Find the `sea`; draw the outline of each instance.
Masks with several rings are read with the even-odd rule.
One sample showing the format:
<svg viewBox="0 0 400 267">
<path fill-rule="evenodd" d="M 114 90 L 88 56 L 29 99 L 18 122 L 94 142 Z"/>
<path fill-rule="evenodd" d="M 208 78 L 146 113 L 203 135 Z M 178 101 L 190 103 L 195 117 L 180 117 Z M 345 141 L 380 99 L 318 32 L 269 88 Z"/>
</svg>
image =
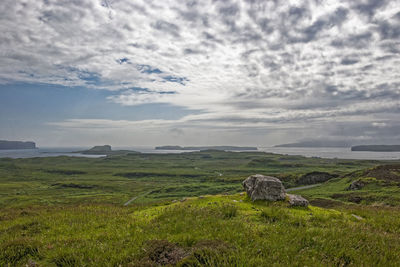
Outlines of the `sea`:
<svg viewBox="0 0 400 267">
<path fill-rule="evenodd" d="M 287 155 L 299 155 L 307 157 L 329 158 L 332 159 L 336 158 L 341 159 L 353 159 L 376 160 L 400 160 L 400 152 L 375 152 L 353 151 L 349 148 L 325 147 L 327 148 L 301 148 L 279 147 L 258 147 L 258 152 L 266 152 Z M 89 149 L 91 147 L 54 147 L 48 148 L 44 147 L 39 149 L 0 150 L 0 158 L 23 158 L 46 157 L 66 156 L 77 157 L 83 157 L 94 158 L 105 157 L 105 155 L 86 155 L 75 152 Z M 186 150 L 157 150 L 151 146 L 135 146 L 131 147 L 113 147 L 113 150 L 131 150 L 143 153 L 182 153 L 193 152 Z"/>
</svg>

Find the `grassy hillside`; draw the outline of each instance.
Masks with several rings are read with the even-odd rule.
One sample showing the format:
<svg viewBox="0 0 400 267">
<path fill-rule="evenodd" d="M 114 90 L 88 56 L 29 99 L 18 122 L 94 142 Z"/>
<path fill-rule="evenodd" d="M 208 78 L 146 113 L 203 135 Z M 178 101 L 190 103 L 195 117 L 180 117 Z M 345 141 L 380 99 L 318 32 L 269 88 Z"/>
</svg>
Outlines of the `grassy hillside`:
<svg viewBox="0 0 400 267">
<path fill-rule="evenodd" d="M 302 190 L 295 192 L 305 196 L 317 205 L 328 205 L 332 204 L 339 205 L 343 203 L 353 203 L 378 206 L 400 206 L 400 165 L 382 165 L 373 168 L 369 168 L 364 170 L 351 173 L 340 178 L 330 180 L 321 186 L 310 189 Z M 360 182 L 364 185 L 360 190 L 350 190 L 348 186 L 355 181 Z"/>
<path fill-rule="evenodd" d="M 7 263 L 22 265 L 30 260 L 45 266 L 152 266 L 167 264 L 176 264 L 180 266 L 365 266 L 394 266 L 400 262 L 400 210 L 392 208 L 381 209 L 360 207 L 352 207 L 345 210 L 324 209 L 316 207 L 304 208 L 289 208 L 285 202 L 268 203 L 264 202 L 253 203 L 244 196 L 236 194 L 229 196 L 208 196 L 204 198 L 196 198 L 174 203 L 170 201 L 157 204 L 143 206 L 87 205 L 26 208 L 1 210 L 0 239 L 0 266 Z"/>
<path fill-rule="evenodd" d="M 397 266 L 400 261 L 400 162 L 387 162 L 309 158 L 249 152 L 240 153 L 208 151 L 192 153 L 163 155 L 126 153 L 98 159 L 65 157 L 20 159 L 0 159 L 0 266 L 21 266 L 37 264 L 41 266 L 161 266 L 165 265 L 196 266 Z M 314 174 L 332 178 L 316 187 L 296 192 L 311 200 L 312 205 L 307 208 L 290 208 L 286 201 L 274 202 L 251 202 L 242 192 L 241 180 L 254 173 L 279 176 L 288 187 L 319 181 Z M 364 186 L 359 190 L 347 190 L 353 181 L 362 181 Z"/>
</svg>

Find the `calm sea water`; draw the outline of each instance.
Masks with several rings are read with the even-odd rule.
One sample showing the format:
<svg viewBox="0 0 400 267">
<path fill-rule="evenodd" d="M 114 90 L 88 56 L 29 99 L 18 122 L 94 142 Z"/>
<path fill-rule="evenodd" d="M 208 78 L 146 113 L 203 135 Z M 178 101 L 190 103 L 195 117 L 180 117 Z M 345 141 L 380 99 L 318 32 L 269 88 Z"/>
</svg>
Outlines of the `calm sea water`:
<svg viewBox="0 0 400 267">
<path fill-rule="evenodd" d="M 300 155 L 308 157 L 332 158 L 347 159 L 355 159 L 378 160 L 396 160 L 400 159 L 400 152 L 373 152 L 355 151 L 351 151 L 351 148 L 334 148 L 330 147 L 326 148 L 299 148 L 277 147 L 260 147 L 259 150 L 262 151 L 274 153 L 279 154 L 296 155 Z"/>
<path fill-rule="evenodd" d="M 280 154 L 295 155 L 300 155 L 308 157 L 334 158 L 347 159 L 359 159 L 382 160 L 396 160 L 400 159 L 400 152 L 367 152 L 351 151 L 350 148 L 297 148 L 275 147 L 259 147 L 258 151 Z M 89 147 L 66 147 L 62 148 L 45 148 L 22 150 L 0 150 L 0 158 L 6 158 L 4 157 L 15 158 L 49 157 L 60 156 L 86 157 L 93 158 L 104 157 L 104 155 L 85 155 L 77 153 L 71 153 L 74 152 L 89 149 Z M 113 147 L 114 150 L 125 149 L 145 153 L 178 153 L 189 152 L 191 151 L 175 150 L 155 150 L 154 147 L 146 146 L 137 146 L 133 147 Z"/>
<path fill-rule="evenodd" d="M 93 158 L 102 157 L 105 155 L 86 155 L 78 153 L 74 153 L 72 152 L 81 151 L 89 148 L 69 147 L 71 148 L 47 148 L 29 149 L 7 150 L 0 150 L 0 158 L 23 158 L 46 157 L 66 156 L 77 157 L 86 157 Z"/>
</svg>

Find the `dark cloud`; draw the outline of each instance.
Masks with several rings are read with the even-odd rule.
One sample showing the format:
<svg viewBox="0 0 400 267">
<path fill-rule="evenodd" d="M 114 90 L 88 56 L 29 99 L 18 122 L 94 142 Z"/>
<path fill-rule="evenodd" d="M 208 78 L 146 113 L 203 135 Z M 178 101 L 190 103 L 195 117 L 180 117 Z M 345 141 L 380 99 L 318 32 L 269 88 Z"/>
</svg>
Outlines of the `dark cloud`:
<svg viewBox="0 0 400 267">
<path fill-rule="evenodd" d="M 380 35 L 382 40 L 392 39 L 396 39 L 400 41 L 400 23 L 398 23 L 395 25 L 392 24 L 386 21 L 383 21 L 378 23 L 378 31 Z"/>
<path fill-rule="evenodd" d="M 364 48 L 368 47 L 371 43 L 373 36 L 371 32 L 366 32 L 364 33 L 357 34 L 353 35 L 350 35 L 345 38 L 340 39 L 335 39 L 331 41 L 331 45 L 339 48 L 343 47 L 360 48 Z"/>
<path fill-rule="evenodd" d="M 185 48 L 183 52 L 184 55 L 191 55 L 202 54 L 206 53 L 205 51 L 193 48 Z"/>
<path fill-rule="evenodd" d="M 176 24 L 172 23 L 162 20 L 158 20 L 154 23 L 150 25 L 155 29 L 160 31 L 164 33 L 167 33 L 177 38 L 180 37 L 180 28 Z"/>
<path fill-rule="evenodd" d="M 219 9 L 219 14 L 225 17 L 233 17 L 237 16 L 240 12 L 240 10 L 237 4 L 233 4 L 228 6 L 224 6 L 220 8 Z"/>
<path fill-rule="evenodd" d="M 359 61 L 358 59 L 350 58 L 344 58 L 341 60 L 341 64 L 344 65 L 352 65 L 358 63 Z"/>
<path fill-rule="evenodd" d="M 385 6 L 389 1 L 385 0 L 366 0 L 361 1 L 356 1 L 359 2 L 354 5 L 354 9 L 361 13 L 366 15 L 370 17 L 373 17 L 379 8 L 381 8 Z"/>
</svg>

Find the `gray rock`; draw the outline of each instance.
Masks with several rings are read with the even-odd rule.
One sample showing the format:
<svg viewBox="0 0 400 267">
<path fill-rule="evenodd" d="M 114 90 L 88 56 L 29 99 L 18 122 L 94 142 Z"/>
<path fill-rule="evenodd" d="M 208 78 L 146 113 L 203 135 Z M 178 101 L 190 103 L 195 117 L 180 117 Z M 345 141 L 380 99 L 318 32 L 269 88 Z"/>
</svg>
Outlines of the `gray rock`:
<svg viewBox="0 0 400 267">
<path fill-rule="evenodd" d="M 288 194 L 287 195 L 289 199 L 289 202 L 290 206 L 296 206 L 307 207 L 309 205 L 309 201 L 301 196 L 300 195 Z"/>
<path fill-rule="evenodd" d="M 348 188 L 348 190 L 358 190 L 362 189 L 365 185 L 365 183 L 364 182 L 360 180 L 355 180 L 357 181 L 352 182 Z"/>
<path fill-rule="evenodd" d="M 258 200 L 267 200 L 274 201 L 281 200 L 285 199 L 285 190 L 280 180 L 274 177 L 261 175 L 262 174 L 250 175 L 246 180 L 244 180 L 242 184 L 245 189 L 247 194 L 253 201 Z"/>
<path fill-rule="evenodd" d="M 351 214 L 351 216 L 358 220 L 362 220 L 365 219 L 360 216 L 353 214 Z"/>
</svg>

